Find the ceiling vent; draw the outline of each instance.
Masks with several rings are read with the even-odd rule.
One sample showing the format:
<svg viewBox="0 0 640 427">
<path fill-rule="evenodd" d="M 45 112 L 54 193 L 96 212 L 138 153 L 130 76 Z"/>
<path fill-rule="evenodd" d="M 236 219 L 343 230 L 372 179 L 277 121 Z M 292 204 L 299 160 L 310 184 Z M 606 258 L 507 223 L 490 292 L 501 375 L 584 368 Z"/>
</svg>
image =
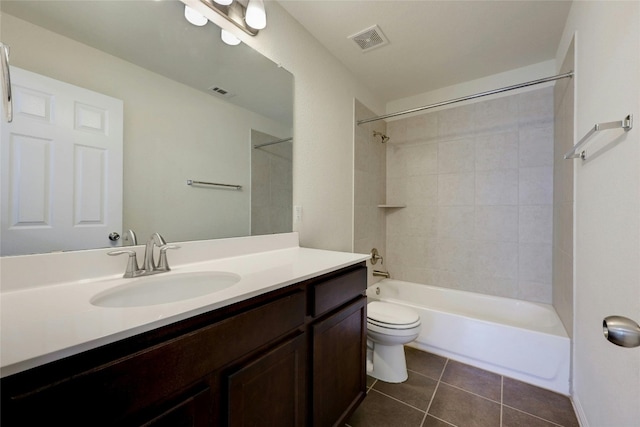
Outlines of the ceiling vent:
<svg viewBox="0 0 640 427">
<path fill-rule="evenodd" d="M 362 50 L 364 53 L 375 48 L 388 44 L 390 42 L 388 40 L 377 25 L 375 25 L 355 34 L 348 37 L 348 38 L 353 40 Z"/>
<path fill-rule="evenodd" d="M 208 89 L 213 93 L 213 94 L 224 98 L 231 98 L 235 96 L 236 95 L 218 86 L 213 86 Z"/>
</svg>

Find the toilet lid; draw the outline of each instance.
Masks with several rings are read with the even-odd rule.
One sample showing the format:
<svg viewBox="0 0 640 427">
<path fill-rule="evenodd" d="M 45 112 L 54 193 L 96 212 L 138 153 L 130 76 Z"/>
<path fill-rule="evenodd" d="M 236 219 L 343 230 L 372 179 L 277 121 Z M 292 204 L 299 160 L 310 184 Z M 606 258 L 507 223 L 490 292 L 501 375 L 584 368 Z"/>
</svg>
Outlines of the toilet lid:
<svg viewBox="0 0 640 427">
<path fill-rule="evenodd" d="M 369 303 L 367 306 L 367 319 L 376 322 L 374 323 L 393 325 L 411 325 L 420 322 L 420 317 L 416 312 L 406 307 L 385 302 L 375 301 Z"/>
</svg>

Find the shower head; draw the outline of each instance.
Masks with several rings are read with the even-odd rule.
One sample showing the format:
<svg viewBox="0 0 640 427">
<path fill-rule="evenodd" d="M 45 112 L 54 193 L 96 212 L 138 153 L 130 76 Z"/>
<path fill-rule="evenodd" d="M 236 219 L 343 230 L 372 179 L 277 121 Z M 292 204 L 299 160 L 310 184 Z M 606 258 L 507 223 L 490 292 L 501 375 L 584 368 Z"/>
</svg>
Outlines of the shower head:
<svg viewBox="0 0 640 427">
<path fill-rule="evenodd" d="M 373 135 L 374 137 L 379 136 L 381 139 L 381 143 L 386 143 L 390 138 L 386 135 L 382 133 L 377 131 L 373 131 Z"/>
</svg>

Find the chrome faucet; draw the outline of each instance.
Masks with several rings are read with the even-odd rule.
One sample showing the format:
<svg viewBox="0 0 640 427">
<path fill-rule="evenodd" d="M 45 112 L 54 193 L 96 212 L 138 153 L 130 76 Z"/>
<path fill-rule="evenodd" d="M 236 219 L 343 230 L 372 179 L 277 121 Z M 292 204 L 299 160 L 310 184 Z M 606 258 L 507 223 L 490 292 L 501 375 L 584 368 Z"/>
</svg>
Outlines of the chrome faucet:
<svg viewBox="0 0 640 427">
<path fill-rule="evenodd" d="M 389 272 L 387 272 L 373 269 L 373 276 L 389 278 L 391 277 Z"/>
<path fill-rule="evenodd" d="M 156 270 L 156 265 L 154 259 L 154 247 L 156 246 L 161 247 L 166 245 L 166 242 L 162 236 L 158 233 L 154 233 L 147 241 L 145 246 L 145 250 L 143 268 L 147 273 L 152 272 Z"/>
<path fill-rule="evenodd" d="M 154 233 L 147 242 L 145 247 L 145 251 L 143 269 L 146 275 L 155 274 L 163 272 L 170 271 L 170 268 L 167 260 L 166 251 L 170 249 L 177 249 L 180 247 L 176 245 L 168 245 L 162 236 L 158 233 Z M 158 266 L 156 266 L 154 258 L 154 246 L 158 246 L 160 250 Z"/>
<path fill-rule="evenodd" d="M 137 261 L 135 250 L 120 250 L 108 252 L 110 256 L 125 254 L 129 255 L 129 260 L 123 278 L 131 278 L 156 274 L 169 271 L 171 270 L 168 264 L 166 253 L 168 249 L 177 249 L 181 246 L 175 245 L 167 244 L 162 236 L 158 233 L 154 233 L 149 239 L 145 246 L 145 250 L 143 268 L 139 268 Z M 154 258 L 154 249 L 157 245 L 160 250 L 158 266 L 156 266 Z"/>
<path fill-rule="evenodd" d="M 125 235 L 124 239 L 126 243 L 127 241 L 129 246 L 135 246 L 138 244 L 137 241 L 137 237 L 134 231 L 130 229 L 128 229 L 125 234 Z"/>
<path fill-rule="evenodd" d="M 129 255 L 128 261 L 125 272 L 123 276 L 125 278 L 132 278 L 141 276 L 145 275 L 145 271 L 139 268 L 137 260 L 136 253 L 134 250 L 117 250 L 106 253 L 110 256 L 113 256 L 125 254 Z"/>
</svg>

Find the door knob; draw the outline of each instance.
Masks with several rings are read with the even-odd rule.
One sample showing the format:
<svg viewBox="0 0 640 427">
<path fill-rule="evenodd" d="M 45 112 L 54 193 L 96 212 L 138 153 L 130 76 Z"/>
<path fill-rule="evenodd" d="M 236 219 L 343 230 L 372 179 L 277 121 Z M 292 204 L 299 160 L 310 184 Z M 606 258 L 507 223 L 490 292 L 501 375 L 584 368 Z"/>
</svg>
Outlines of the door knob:
<svg viewBox="0 0 640 427">
<path fill-rule="evenodd" d="M 603 332 L 606 339 L 614 344 L 624 347 L 636 347 L 640 346 L 640 326 L 634 321 L 622 316 L 608 316 L 603 321 Z"/>
<path fill-rule="evenodd" d="M 111 232 L 108 237 L 110 241 L 116 241 L 120 239 L 120 237 L 119 233 L 115 232 Z"/>
</svg>

